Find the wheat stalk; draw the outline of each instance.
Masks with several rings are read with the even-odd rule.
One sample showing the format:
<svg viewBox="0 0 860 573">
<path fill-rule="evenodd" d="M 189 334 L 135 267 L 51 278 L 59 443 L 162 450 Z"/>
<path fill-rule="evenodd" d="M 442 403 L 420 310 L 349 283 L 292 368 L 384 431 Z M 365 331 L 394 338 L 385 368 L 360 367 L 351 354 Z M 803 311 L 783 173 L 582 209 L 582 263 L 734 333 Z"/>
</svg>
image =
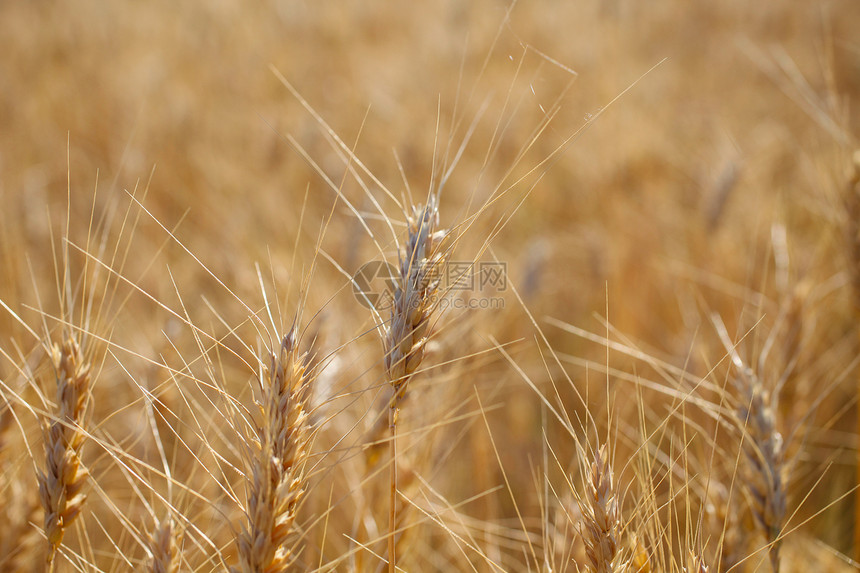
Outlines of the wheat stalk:
<svg viewBox="0 0 860 573">
<path fill-rule="evenodd" d="M 847 182 L 844 199 L 846 215 L 845 222 L 848 256 L 848 264 L 854 292 L 854 313 L 856 318 L 860 318 L 860 150 L 856 150 L 853 156 L 853 164 Z M 860 560 L 860 495 L 855 495 L 854 536 L 854 558 Z M 860 449 L 855 462 L 857 483 L 860 483 Z M 857 432 L 860 436 L 860 406 L 858 406 L 857 423 Z M 858 379 L 857 391 L 860 391 L 860 379 Z M 860 329 L 858 329 L 858 338 L 860 338 Z"/>
<path fill-rule="evenodd" d="M 441 278 L 449 253 L 445 245 L 448 235 L 445 230 L 437 230 L 439 214 L 435 196 L 431 195 L 426 206 L 416 205 L 407 220 L 407 237 L 400 260 L 390 319 L 384 334 L 385 366 L 387 378 L 393 389 L 389 407 L 390 451 L 390 476 L 388 559 L 389 571 L 393 573 L 396 567 L 395 543 L 397 474 L 396 467 L 396 426 L 401 401 L 404 399 L 408 383 L 422 362 L 432 317 L 439 306 L 437 298 Z"/>
<path fill-rule="evenodd" d="M 239 564 L 231 570 L 237 573 L 272 573 L 286 571 L 295 558 L 291 543 L 298 506 L 306 490 L 305 468 L 308 457 L 311 432 L 308 408 L 310 379 L 304 358 L 299 352 L 296 333 L 294 328 L 282 340 L 278 354 L 270 353 L 268 365 L 262 368 L 259 376 L 262 392 L 260 407 L 262 423 L 257 429 L 250 459 L 250 484 L 246 508 L 248 521 L 237 537 Z"/>
<path fill-rule="evenodd" d="M 45 440 L 45 470 L 38 473 L 40 500 L 45 513 L 44 528 L 49 547 L 46 560 L 51 563 L 68 527 L 80 513 L 86 498 L 83 489 L 89 475 L 87 471 L 81 464 L 80 454 L 86 435 L 83 427 L 91 395 L 91 368 L 75 338 L 71 335 L 60 345 L 55 343 L 51 348 L 51 359 L 55 373 L 56 391 L 56 409 L 47 428 Z"/>
</svg>

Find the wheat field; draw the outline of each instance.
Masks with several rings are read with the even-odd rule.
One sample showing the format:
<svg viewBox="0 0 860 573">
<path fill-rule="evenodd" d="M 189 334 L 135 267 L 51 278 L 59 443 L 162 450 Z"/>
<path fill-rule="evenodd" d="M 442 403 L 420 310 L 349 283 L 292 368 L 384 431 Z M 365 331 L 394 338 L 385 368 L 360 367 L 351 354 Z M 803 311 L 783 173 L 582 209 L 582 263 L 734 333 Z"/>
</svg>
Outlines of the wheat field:
<svg viewBox="0 0 860 573">
<path fill-rule="evenodd" d="M 852 571 L 860 550 L 860 352 L 860 121 L 860 4 L 846 0 L 815 2 L 453 1 L 418 2 L 270 0 L 259 2 L 45 2 L 0 2 L 0 399 L 0 571 L 615 572 Z"/>
</svg>

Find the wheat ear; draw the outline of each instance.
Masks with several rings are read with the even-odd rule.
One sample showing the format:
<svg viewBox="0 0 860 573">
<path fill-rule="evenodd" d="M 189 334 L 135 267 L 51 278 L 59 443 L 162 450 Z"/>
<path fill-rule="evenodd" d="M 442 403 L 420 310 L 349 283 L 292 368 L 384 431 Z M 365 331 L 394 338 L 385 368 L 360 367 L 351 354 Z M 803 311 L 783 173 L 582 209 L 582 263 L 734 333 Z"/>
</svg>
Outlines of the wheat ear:
<svg viewBox="0 0 860 573">
<path fill-rule="evenodd" d="M 299 353 L 296 333 L 294 328 L 283 339 L 277 354 L 270 353 L 268 364 L 261 368 L 259 379 L 263 394 L 259 405 L 262 422 L 257 429 L 250 458 L 250 483 L 246 509 L 248 522 L 237 537 L 239 564 L 231 570 L 237 573 L 273 573 L 286 571 L 295 558 L 292 545 L 297 508 L 307 486 L 305 470 L 308 457 L 311 431 L 308 407 L 310 382 L 304 357 Z"/>
<path fill-rule="evenodd" d="M 637 535 L 633 533 L 631 546 L 632 548 L 632 555 L 627 570 L 631 573 L 651 573 L 653 570 L 650 557 L 647 549 Z"/>
<path fill-rule="evenodd" d="M 742 513 L 739 509 L 739 495 L 733 495 L 727 487 L 714 478 L 710 478 L 711 482 L 707 490 L 706 511 L 710 520 L 710 526 L 714 532 L 719 532 L 716 536 L 718 541 L 714 558 L 714 567 L 719 571 L 727 571 L 737 566 L 743 559 L 746 554 L 744 544 L 745 538 L 743 525 L 739 522 L 739 517 Z"/>
<path fill-rule="evenodd" d="M 781 543 L 781 532 L 786 514 L 786 468 L 782 435 L 777 431 L 770 393 L 765 390 L 758 376 L 747 367 L 740 372 L 738 385 L 745 394 L 737 413 L 744 432 L 744 451 L 747 470 L 744 475 L 744 481 L 750 494 L 755 521 L 769 543 L 769 556 L 772 569 L 775 573 L 779 571 L 779 551 Z"/>
<path fill-rule="evenodd" d="M 176 530 L 173 519 L 168 517 L 159 522 L 156 522 L 154 530 L 150 535 L 150 550 L 152 554 L 148 569 L 149 573 L 176 573 L 179 571 L 180 557 L 180 553 Z"/>
<path fill-rule="evenodd" d="M 83 489 L 89 474 L 81 464 L 80 454 L 86 435 L 83 427 L 91 395 L 91 368 L 75 338 L 70 336 L 60 345 L 55 343 L 51 349 L 51 359 L 55 373 L 56 391 L 56 409 L 47 428 L 45 440 L 45 470 L 38 473 L 40 500 L 45 513 L 44 528 L 48 543 L 47 562 L 51 563 L 68 527 L 80 513 L 86 498 Z"/>
<path fill-rule="evenodd" d="M 393 393 L 389 407 L 390 449 L 390 490 L 388 551 L 389 571 L 393 573 L 396 567 L 395 543 L 397 474 L 396 469 L 396 427 L 400 404 L 405 396 L 407 385 L 423 360 L 425 347 L 432 318 L 438 307 L 438 295 L 441 275 L 447 262 L 448 252 L 444 244 L 448 235 L 444 230 L 437 230 L 438 220 L 438 208 L 435 196 L 431 195 L 426 206 L 416 206 L 407 220 L 408 234 L 400 260 L 390 319 L 384 334 L 386 376 L 393 389 Z"/>
<path fill-rule="evenodd" d="M 0 571 L 22 571 L 31 530 L 30 522 L 38 507 L 39 503 L 31 496 L 27 481 L 20 479 L 11 461 L 10 429 L 14 419 L 11 403 L 7 402 L 0 406 L 0 496 L 7 501 L 4 505 L 5 523 L 0 539 Z"/>
<path fill-rule="evenodd" d="M 689 566 L 684 569 L 685 573 L 709 573 L 709 569 L 701 552 L 698 552 L 690 550 L 689 557 Z"/>
<path fill-rule="evenodd" d="M 585 499 L 580 500 L 581 510 L 583 517 L 580 527 L 580 534 L 583 540 L 590 570 L 596 573 L 609 573 L 620 570 L 617 562 L 621 524 L 620 513 L 614 479 L 606 445 L 604 444 L 596 450 L 587 481 Z"/>
</svg>

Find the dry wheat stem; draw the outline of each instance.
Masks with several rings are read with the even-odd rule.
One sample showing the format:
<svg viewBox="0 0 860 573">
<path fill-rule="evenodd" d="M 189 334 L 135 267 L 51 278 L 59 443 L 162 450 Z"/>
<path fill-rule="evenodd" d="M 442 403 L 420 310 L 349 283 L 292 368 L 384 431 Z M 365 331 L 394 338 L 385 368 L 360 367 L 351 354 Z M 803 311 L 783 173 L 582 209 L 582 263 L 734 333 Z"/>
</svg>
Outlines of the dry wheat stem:
<svg viewBox="0 0 860 573">
<path fill-rule="evenodd" d="M 396 460 L 396 421 L 397 415 L 396 396 L 393 396 L 389 410 L 390 447 L 389 480 L 389 519 L 388 544 L 388 561 L 389 573 L 395 573 L 396 567 L 396 538 L 395 540 L 396 526 L 397 469 Z"/>
<path fill-rule="evenodd" d="M 299 503 L 307 487 L 305 469 L 308 457 L 311 432 L 308 407 L 310 381 L 303 356 L 299 352 L 295 328 L 283 338 L 278 354 L 271 353 L 267 364 L 260 373 L 262 397 L 259 405 L 262 421 L 252 445 L 249 492 L 246 506 L 248 522 L 237 537 L 239 564 L 231 570 L 238 573 L 273 573 L 286 571 L 296 557 L 291 546 L 294 536 L 294 523 Z"/>
<path fill-rule="evenodd" d="M 435 196 L 431 195 L 426 206 L 415 206 L 412 213 L 407 219 L 407 238 L 400 259 L 390 319 L 384 334 L 386 376 L 394 391 L 389 406 L 390 452 L 390 475 L 388 556 L 389 572 L 394 573 L 396 566 L 395 546 L 397 477 L 396 470 L 396 427 L 400 403 L 405 395 L 408 383 L 422 362 L 432 317 L 437 309 L 440 280 L 449 254 L 445 243 L 448 236 L 445 230 L 437 230 L 438 220 L 438 207 Z"/>
<path fill-rule="evenodd" d="M 88 477 L 88 471 L 81 465 L 80 452 L 86 436 L 83 428 L 91 394 L 91 368 L 84 356 L 79 344 L 73 336 L 68 336 L 62 345 L 54 344 L 51 348 L 51 359 L 55 373 L 56 391 L 56 410 L 46 432 L 45 441 L 45 469 L 38 474 L 40 500 L 45 513 L 44 528 L 48 543 L 47 562 L 51 564 L 67 528 L 79 514 L 86 498 L 83 489 Z"/>
<path fill-rule="evenodd" d="M 846 231 L 849 264 L 854 293 L 854 301 L 855 317 L 860 319 L 860 150 L 856 150 L 853 156 L 853 165 L 849 175 L 845 193 Z M 854 558 L 860 561 L 860 495 L 855 495 L 854 535 Z M 855 465 L 856 469 L 856 481 L 860 484 L 860 449 L 858 449 Z M 860 436 L 860 405 L 858 405 L 857 422 L 857 432 Z M 860 376 L 858 382 L 857 389 L 860 393 Z M 858 340 L 860 340 L 860 329 L 858 329 Z"/>
</svg>

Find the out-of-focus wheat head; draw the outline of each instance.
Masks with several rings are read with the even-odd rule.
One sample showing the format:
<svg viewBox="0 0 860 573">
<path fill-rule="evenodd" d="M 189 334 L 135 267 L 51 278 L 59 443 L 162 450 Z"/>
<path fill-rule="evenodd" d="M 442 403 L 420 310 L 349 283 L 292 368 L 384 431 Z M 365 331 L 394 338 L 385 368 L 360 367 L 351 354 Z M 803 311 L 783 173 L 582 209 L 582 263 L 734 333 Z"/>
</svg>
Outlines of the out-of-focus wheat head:
<svg viewBox="0 0 860 573">
<path fill-rule="evenodd" d="M 687 573 L 709 573 L 710 568 L 707 565 L 704 557 L 701 553 L 691 550 L 689 556 L 689 565 L 683 570 Z"/>
<path fill-rule="evenodd" d="M 35 521 L 40 503 L 30 487 L 31 480 L 20 480 L 14 466 L 10 462 L 9 457 L 11 427 L 13 423 L 12 405 L 8 403 L 0 407 L 0 495 L 7 501 L 4 508 L 5 526 L 4 534 L 0 535 L 0 571 L 22 571 L 32 548 L 33 529 L 30 524 Z"/>
<path fill-rule="evenodd" d="M 634 573 L 649 573 L 653 570 L 648 550 L 643 544 L 637 535 L 634 534 L 631 544 L 632 551 L 632 555 L 629 566 L 629 570 Z"/>
<path fill-rule="evenodd" d="M 168 517 L 156 523 L 154 529 L 150 535 L 150 550 L 152 554 L 148 569 L 149 573 L 178 573 L 180 563 L 180 551 L 177 530 L 172 517 Z"/>
<path fill-rule="evenodd" d="M 69 335 L 62 344 L 55 343 L 51 348 L 51 360 L 55 376 L 55 410 L 51 415 L 45 435 L 45 469 L 38 473 L 40 500 L 45 513 L 44 528 L 48 544 L 47 562 L 52 562 L 55 554 L 63 539 L 66 530 L 80 513 L 87 496 L 83 491 L 89 475 L 81 463 L 81 449 L 86 437 L 85 425 L 87 411 L 91 398 L 91 367 L 74 335 Z"/>
<path fill-rule="evenodd" d="M 311 434 L 309 414 L 310 381 L 304 356 L 299 352 L 296 331 L 294 327 L 282 340 L 277 353 L 271 352 L 267 364 L 262 367 L 259 376 L 262 394 L 259 406 L 261 420 L 251 451 L 247 505 L 248 522 L 237 537 L 239 564 L 231 570 L 238 573 L 264 572 L 271 573 L 287 570 L 295 557 L 292 545 L 294 538 L 294 524 L 299 504 L 306 491 L 305 472 Z"/>
<path fill-rule="evenodd" d="M 742 513 L 739 508 L 739 495 L 713 478 L 708 488 L 705 511 L 708 517 L 710 531 L 718 533 L 717 546 L 717 552 L 713 561 L 720 571 L 728 570 L 740 563 L 746 554 L 744 529 L 740 519 Z"/>
<path fill-rule="evenodd" d="M 777 430 L 770 392 L 765 389 L 759 377 L 750 368 L 743 368 L 738 375 L 737 384 L 742 393 L 737 415 L 744 434 L 743 440 L 746 469 L 743 475 L 743 481 L 750 495 L 753 517 L 769 543 L 769 555 L 773 571 L 779 571 L 779 551 L 782 539 L 781 534 L 787 510 L 786 487 L 786 468 L 783 438 Z"/>
</svg>

